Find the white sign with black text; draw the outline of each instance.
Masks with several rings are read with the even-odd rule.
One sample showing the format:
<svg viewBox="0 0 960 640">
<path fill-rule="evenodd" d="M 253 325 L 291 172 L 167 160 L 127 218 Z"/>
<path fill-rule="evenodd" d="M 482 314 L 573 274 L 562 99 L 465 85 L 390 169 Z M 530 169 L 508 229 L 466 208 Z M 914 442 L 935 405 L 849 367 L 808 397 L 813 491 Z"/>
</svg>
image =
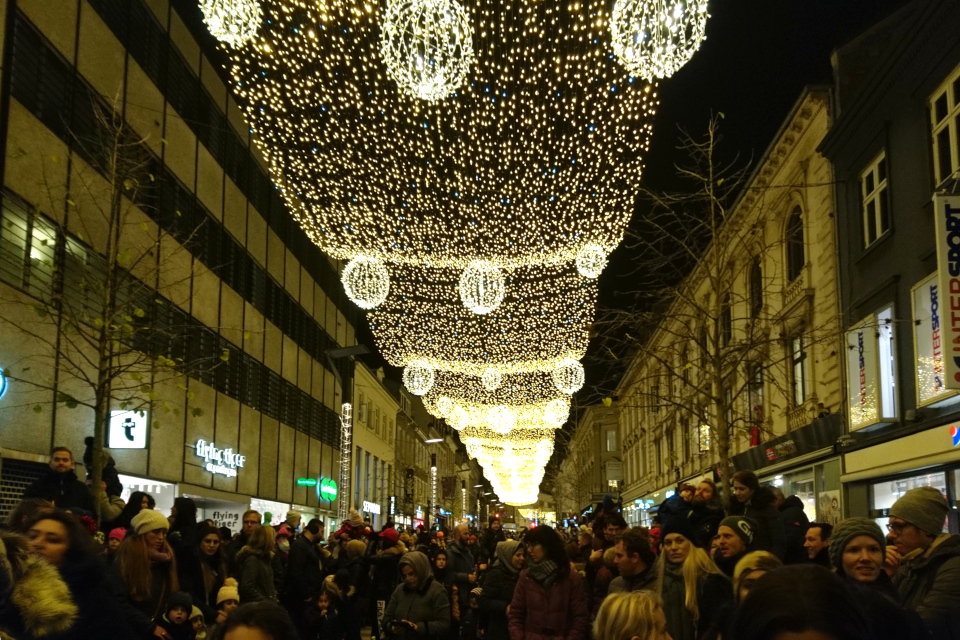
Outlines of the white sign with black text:
<svg viewBox="0 0 960 640">
<path fill-rule="evenodd" d="M 139 412 L 119 410 L 111 412 L 111 416 L 109 421 L 107 446 L 111 449 L 142 449 L 146 447 L 146 438 L 148 426 L 147 412 Z"/>
<path fill-rule="evenodd" d="M 237 468 L 242 468 L 245 460 L 245 456 L 234 453 L 232 448 L 222 449 L 218 449 L 214 443 L 208 443 L 201 439 L 195 444 L 196 456 L 203 458 L 206 462 L 206 470 L 211 473 L 223 475 L 230 477 L 237 477 Z"/>
</svg>

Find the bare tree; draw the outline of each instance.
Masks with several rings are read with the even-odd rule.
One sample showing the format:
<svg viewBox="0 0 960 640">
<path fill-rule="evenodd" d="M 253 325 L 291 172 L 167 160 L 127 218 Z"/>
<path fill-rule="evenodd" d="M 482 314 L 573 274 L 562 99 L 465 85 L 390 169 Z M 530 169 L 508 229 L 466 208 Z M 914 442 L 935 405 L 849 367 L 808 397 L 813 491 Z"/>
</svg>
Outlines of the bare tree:
<svg viewBox="0 0 960 640">
<path fill-rule="evenodd" d="M 767 185 L 736 164 L 723 164 L 717 157 L 721 114 L 711 119 L 704 139 L 695 139 L 683 131 L 680 146 L 688 160 L 677 172 L 690 188 L 682 193 L 642 192 L 644 211 L 626 243 L 633 256 L 634 299 L 629 310 L 604 310 L 593 331 L 603 340 L 602 355 L 628 352 L 630 365 L 620 386 L 619 406 L 638 415 L 639 431 L 655 444 L 648 452 L 657 467 L 664 466 L 679 479 L 681 462 L 697 459 L 712 467 L 714 460 L 696 455 L 708 451 L 717 457 L 727 500 L 736 440 L 770 435 L 774 416 L 810 415 L 810 397 L 796 368 L 798 352 L 838 338 L 837 313 L 818 314 L 800 299 L 807 294 L 801 273 L 804 269 L 802 225 L 793 230 L 788 220 L 790 191 L 798 185 Z M 807 183 L 802 188 L 830 188 Z"/>
<path fill-rule="evenodd" d="M 159 426 L 161 414 L 179 415 L 181 405 L 198 417 L 203 409 L 190 405 L 194 394 L 188 389 L 187 374 L 209 370 L 230 359 L 228 348 L 211 357 L 187 355 L 198 328 L 184 313 L 171 319 L 164 309 L 188 304 L 191 279 L 198 275 L 198 262 L 192 260 L 187 247 L 195 240 L 196 228 L 172 236 L 155 223 L 159 190 L 154 159 L 143 140 L 124 123 L 118 110 L 94 100 L 95 135 L 73 135 L 71 166 L 67 185 L 46 175 L 38 176 L 49 203 L 63 202 L 63 210 L 42 212 L 34 205 L 11 203 L 4 215 L 4 233 L 24 250 L 18 289 L 4 288 L 0 322 L 15 340 L 29 341 L 33 352 L 5 370 L 5 376 L 42 392 L 51 400 L 33 405 L 34 412 L 43 413 L 45 404 L 88 409 L 93 417 L 93 487 L 99 511 L 105 434 L 113 410 L 123 410 L 143 414 L 152 409 L 154 427 Z M 175 389 L 176 397 L 162 397 L 161 389 Z M 55 165 L 68 161 L 55 156 L 48 160 Z"/>
</svg>

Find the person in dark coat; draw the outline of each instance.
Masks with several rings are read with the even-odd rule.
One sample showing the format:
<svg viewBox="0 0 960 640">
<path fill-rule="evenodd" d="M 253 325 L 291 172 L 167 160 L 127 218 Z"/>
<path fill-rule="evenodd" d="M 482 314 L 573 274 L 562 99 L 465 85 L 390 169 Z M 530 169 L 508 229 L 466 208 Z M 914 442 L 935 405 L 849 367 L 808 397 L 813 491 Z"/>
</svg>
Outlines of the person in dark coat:
<svg viewBox="0 0 960 640">
<path fill-rule="evenodd" d="M 897 602 L 898 594 L 890 578 L 883 569 L 886 553 L 886 540 L 880 528 L 873 520 L 860 517 L 851 517 L 840 522 L 834 530 L 829 551 L 830 561 L 838 576 L 845 581 L 866 612 L 868 620 L 874 629 L 875 637 L 888 637 L 900 640 L 926 640 L 932 637 L 917 612 L 903 610 Z"/>
<path fill-rule="evenodd" d="M 271 526 L 263 526 L 256 529 L 250 536 L 247 544 L 237 553 L 237 561 L 240 566 L 239 590 L 241 603 L 257 602 L 265 600 L 277 601 L 277 595 L 272 565 L 272 558 L 275 546 L 275 532 Z"/>
<path fill-rule="evenodd" d="M 200 609 L 205 619 L 212 620 L 216 619 L 216 601 L 217 595 L 227 576 L 227 567 L 225 550 L 223 549 L 219 532 L 215 527 L 203 526 L 196 533 L 196 543 L 190 548 L 182 548 L 177 554 L 180 589 L 191 596 L 193 605 Z"/>
<path fill-rule="evenodd" d="M 696 488 L 688 484 L 684 484 L 678 488 L 674 495 L 663 501 L 659 506 L 657 513 L 662 525 L 666 525 L 668 520 L 675 518 L 688 518 L 696 492 Z"/>
<path fill-rule="evenodd" d="M 95 504 L 91 493 L 83 482 L 78 481 L 75 471 L 75 464 L 71 451 L 65 447 L 55 447 L 50 453 L 49 470 L 27 487 L 23 494 L 22 498 L 41 498 L 52 502 L 60 509 L 82 510 L 88 514 L 95 514 Z"/>
<path fill-rule="evenodd" d="M 730 582 L 721 572 L 705 551 L 693 544 L 694 529 L 686 518 L 674 518 L 667 521 L 662 528 L 662 553 L 658 566 L 659 585 L 669 633 L 673 640 L 699 640 L 706 631 L 714 626 L 723 608 L 733 605 L 734 598 Z"/>
<path fill-rule="evenodd" d="M 228 569 L 231 576 L 239 579 L 240 575 L 240 566 L 236 559 L 237 555 L 242 548 L 247 545 L 249 538 L 255 530 L 261 526 L 262 520 L 261 514 L 255 510 L 251 509 L 243 513 L 241 520 L 241 530 L 234 537 L 228 545 L 226 550 L 228 563 Z"/>
<path fill-rule="evenodd" d="M 688 517 L 693 528 L 695 537 L 694 542 L 703 549 L 709 549 L 712 539 L 716 536 L 720 521 L 725 517 L 723 504 L 715 483 L 711 480 L 705 479 L 699 483 L 693 499 Z"/>
<path fill-rule="evenodd" d="M 509 640 L 586 640 L 589 636 L 589 615 L 581 576 L 570 566 L 562 540 L 555 530 L 547 526 L 541 526 L 526 532 L 524 542 L 528 547 L 527 567 L 520 573 L 508 615 Z"/>
<path fill-rule="evenodd" d="M 303 611 L 314 599 L 320 591 L 323 581 L 322 558 L 316 544 L 321 541 L 322 525 L 321 520 L 313 518 L 309 521 L 300 536 L 294 540 L 290 548 L 285 586 L 286 604 L 288 610 L 295 621 L 301 620 Z M 339 606 L 334 606 L 333 610 L 338 610 Z"/>
<path fill-rule="evenodd" d="M 498 543 L 496 548 L 492 566 L 483 576 L 481 583 L 481 594 L 478 604 L 482 622 L 486 628 L 486 638 L 508 638 L 508 623 L 507 616 L 519 575 L 525 564 L 525 550 L 518 541 L 509 540 Z"/>
<path fill-rule="evenodd" d="M 344 601 L 343 615 L 345 636 L 346 640 L 360 640 L 363 619 L 367 611 L 370 588 L 369 568 L 364 561 L 364 555 L 366 548 L 366 543 L 361 540 L 350 540 L 345 546 L 347 561 L 339 571 L 338 575 L 346 574 L 350 587 L 350 591 Z"/>
<path fill-rule="evenodd" d="M 607 590 L 607 594 L 629 592 L 654 589 L 657 578 L 657 573 L 654 568 L 657 562 L 657 557 L 652 548 L 652 542 L 647 531 L 639 527 L 634 527 L 619 535 L 616 541 L 614 559 L 619 575 L 611 581 Z"/>
<path fill-rule="evenodd" d="M 93 541 L 90 533 L 73 514 L 57 510 L 38 514 L 27 526 L 28 551 L 32 556 L 40 558 L 56 569 L 69 591 L 64 598 L 64 604 L 73 604 L 76 608 L 76 616 L 72 621 L 69 630 L 52 636 L 58 640 L 98 638 L 129 638 L 132 633 L 124 618 L 116 615 L 117 603 L 109 591 L 106 567 L 95 554 Z M 29 599 L 33 606 L 39 606 L 43 597 Z M 13 637 L 30 637 L 17 635 Z"/>
<path fill-rule="evenodd" d="M 719 547 L 713 558 L 718 567 L 728 578 L 732 578 L 737 564 L 746 554 L 755 549 L 754 542 L 757 524 L 753 519 L 741 516 L 731 516 L 722 520 L 718 529 Z"/>
<path fill-rule="evenodd" d="M 803 547 L 804 543 L 804 537 L 809 525 L 809 520 L 804 510 L 802 501 L 796 494 L 785 498 L 780 489 L 773 489 L 774 503 L 780 513 L 784 531 L 784 555 L 782 559 L 785 564 L 795 564 L 807 561 L 807 555 Z"/>
<path fill-rule="evenodd" d="M 399 563 L 404 582 L 396 587 L 386 607 L 381 625 L 396 637 L 408 640 L 419 639 L 438 640 L 445 637 L 450 628 L 450 605 L 444 587 L 434 579 L 430 563 L 426 555 L 418 551 L 405 553 Z"/>
<path fill-rule="evenodd" d="M 370 619 L 378 619 L 379 611 L 383 610 L 393 591 L 400 582 L 399 563 L 402 556 L 407 552 L 407 548 L 400 540 L 400 533 L 395 528 L 384 528 L 377 536 L 378 544 L 370 543 L 364 560 L 372 569 L 372 577 L 369 602 L 372 615 Z"/>
<path fill-rule="evenodd" d="M 156 506 L 154 497 L 144 492 L 137 491 L 132 492 L 125 506 L 111 524 L 112 528 L 125 528 L 128 532 L 132 532 L 131 521 L 142 509 L 148 509 L 153 510 Z"/>
<path fill-rule="evenodd" d="M 803 548 L 806 553 L 806 561 L 826 567 L 831 567 L 829 553 L 829 549 L 833 526 L 828 523 L 811 522 L 808 527 L 805 533 Z"/>
<path fill-rule="evenodd" d="M 474 571 L 475 561 L 467 546 L 469 531 L 466 525 L 460 524 L 455 527 L 453 533 L 453 542 L 446 546 L 448 561 L 449 581 L 457 587 L 459 611 L 464 614 L 469 607 L 469 595 L 476 583 L 477 577 Z"/>
<path fill-rule="evenodd" d="M 751 471 L 739 471 L 733 475 L 733 487 L 736 500 L 730 506 L 731 514 L 745 516 L 754 520 L 757 524 L 754 537 L 754 547 L 759 550 L 769 551 L 782 560 L 786 550 L 783 522 L 780 513 L 774 505 L 775 498 L 769 487 L 761 487 L 757 476 Z"/>
<path fill-rule="evenodd" d="M 179 497 L 174 499 L 174 504 L 171 510 L 171 521 L 168 540 L 175 553 L 183 555 L 195 546 L 198 526 L 196 505 L 192 499 L 187 497 Z"/>
<path fill-rule="evenodd" d="M 488 526 L 484 531 L 479 542 L 479 554 L 476 561 L 480 564 L 492 564 L 496 559 L 496 548 L 498 544 L 506 539 L 505 533 L 502 529 L 502 524 L 499 518 L 492 515 L 489 519 Z"/>
</svg>

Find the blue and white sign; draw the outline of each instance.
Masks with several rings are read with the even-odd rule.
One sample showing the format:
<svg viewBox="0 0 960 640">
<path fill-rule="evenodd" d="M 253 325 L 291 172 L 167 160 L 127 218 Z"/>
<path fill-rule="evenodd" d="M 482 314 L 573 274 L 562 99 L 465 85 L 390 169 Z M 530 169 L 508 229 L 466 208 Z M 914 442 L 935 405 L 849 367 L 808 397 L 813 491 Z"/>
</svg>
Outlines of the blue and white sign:
<svg viewBox="0 0 960 640">
<path fill-rule="evenodd" d="M 3 370 L 4 369 L 0 368 L 0 399 L 2 399 L 6 392 L 8 388 L 9 384 L 8 379 L 4 375 Z"/>
<path fill-rule="evenodd" d="M 139 412 L 117 410 L 111 412 L 108 430 L 108 449 L 142 449 L 146 447 L 148 424 L 147 412 L 137 413 Z"/>
</svg>

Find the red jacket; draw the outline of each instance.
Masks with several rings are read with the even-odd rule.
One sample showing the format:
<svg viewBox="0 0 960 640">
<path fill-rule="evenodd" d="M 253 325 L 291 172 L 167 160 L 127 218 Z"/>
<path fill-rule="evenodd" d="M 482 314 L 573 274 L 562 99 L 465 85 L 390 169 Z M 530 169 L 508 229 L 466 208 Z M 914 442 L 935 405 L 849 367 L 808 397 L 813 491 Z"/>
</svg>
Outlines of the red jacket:
<svg viewBox="0 0 960 640">
<path fill-rule="evenodd" d="M 571 567 L 567 578 L 555 582 L 547 589 L 529 577 L 527 569 L 521 572 L 514 593 L 508 617 L 510 640 L 587 640 L 589 636 L 589 616 L 584 595 L 584 589 L 581 576 Z"/>
</svg>

